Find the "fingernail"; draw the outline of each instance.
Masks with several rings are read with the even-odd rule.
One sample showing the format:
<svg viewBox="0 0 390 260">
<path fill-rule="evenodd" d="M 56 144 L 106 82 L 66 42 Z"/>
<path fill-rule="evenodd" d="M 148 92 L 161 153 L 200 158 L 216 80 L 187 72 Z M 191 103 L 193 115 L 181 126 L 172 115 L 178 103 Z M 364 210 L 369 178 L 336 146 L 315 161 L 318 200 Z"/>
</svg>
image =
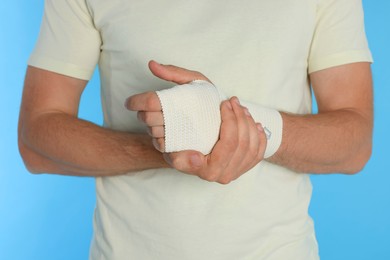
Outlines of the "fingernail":
<svg viewBox="0 0 390 260">
<path fill-rule="evenodd" d="M 172 166 L 172 161 L 168 153 L 164 153 L 163 156 L 164 160 L 170 165 Z"/>
<path fill-rule="evenodd" d="M 257 128 L 258 128 L 259 132 L 263 132 L 264 130 L 261 124 L 256 124 Z"/>
<path fill-rule="evenodd" d="M 202 161 L 199 155 L 198 154 L 194 154 L 190 156 L 190 162 L 192 166 L 196 167 L 200 167 L 202 165 Z"/>
<path fill-rule="evenodd" d="M 127 109 L 127 105 L 130 99 L 130 97 L 126 99 L 124 103 L 124 105 Z"/>
<path fill-rule="evenodd" d="M 235 101 L 239 106 L 240 104 L 240 102 L 238 98 L 236 96 L 234 99 L 234 103 Z"/>
<path fill-rule="evenodd" d="M 154 138 L 153 137 L 152 142 L 154 146 L 157 150 L 160 150 L 160 147 L 157 141 L 158 140 Z"/>
</svg>

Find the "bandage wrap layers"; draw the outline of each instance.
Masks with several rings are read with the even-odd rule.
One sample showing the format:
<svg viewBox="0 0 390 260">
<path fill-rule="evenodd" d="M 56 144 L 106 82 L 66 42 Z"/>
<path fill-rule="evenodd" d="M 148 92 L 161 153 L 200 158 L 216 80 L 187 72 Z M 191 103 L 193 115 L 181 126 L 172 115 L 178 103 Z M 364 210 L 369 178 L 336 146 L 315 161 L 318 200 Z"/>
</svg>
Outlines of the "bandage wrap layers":
<svg viewBox="0 0 390 260">
<path fill-rule="evenodd" d="M 187 84 L 175 86 L 169 89 L 165 89 L 160 91 L 156 91 L 161 103 L 164 118 L 165 134 L 165 152 L 174 152 L 186 150 L 196 150 L 204 154 L 209 154 L 218 140 L 221 122 L 220 105 L 227 97 L 212 84 L 206 81 L 201 80 L 197 80 Z M 240 100 L 242 105 L 247 107 L 254 120 L 262 124 L 265 130 L 268 140 L 264 158 L 271 157 L 277 150 L 281 144 L 282 136 L 282 118 L 278 111 Z"/>
<path fill-rule="evenodd" d="M 251 114 L 255 122 L 261 123 L 264 129 L 264 131 L 267 137 L 267 146 L 265 151 L 264 158 L 268 158 L 275 154 L 280 146 L 282 139 L 283 123 L 281 115 L 277 110 L 268 108 L 249 102 L 241 100 L 241 104 L 246 107 Z"/>
<path fill-rule="evenodd" d="M 196 150 L 206 155 L 210 153 L 219 136 L 219 132 L 221 123 L 220 106 L 221 102 L 226 98 L 220 94 L 216 87 L 207 81 L 197 80 L 187 84 L 176 86 L 172 88 L 156 92 L 160 100 L 163 112 L 165 129 L 165 152 L 173 152 L 185 150 Z"/>
</svg>

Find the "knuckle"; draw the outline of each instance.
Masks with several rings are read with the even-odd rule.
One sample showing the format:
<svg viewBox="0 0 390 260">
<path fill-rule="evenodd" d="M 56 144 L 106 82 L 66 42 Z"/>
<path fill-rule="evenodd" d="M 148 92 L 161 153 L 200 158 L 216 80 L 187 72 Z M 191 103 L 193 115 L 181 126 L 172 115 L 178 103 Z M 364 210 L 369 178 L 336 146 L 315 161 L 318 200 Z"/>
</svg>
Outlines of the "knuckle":
<svg viewBox="0 0 390 260">
<path fill-rule="evenodd" d="M 218 179 L 218 183 L 223 184 L 221 185 L 226 185 L 231 183 L 232 181 L 233 180 L 229 177 L 225 177 L 221 178 L 219 181 Z"/>
<path fill-rule="evenodd" d="M 218 164 L 222 169 L 226 169 L 229 164 L 230 160 L 225 159 L 227 158 L 231 158 L 231 156 L 229 155 L 232 155 L 234 151 L 230 151 L 230 154 L 228 153 L 214 153 L 213 157 L 213 161 L 214 160 L 220 164 Z M 224 149 L 225 150 L 227 150 L 225 146 Z"/>
<path fill-rule="evenodd" d="M 239 148 L 242 149 L 246 150 L 249 149 L 250 145 L 250 139 L 248 137 L 244 137 L 243 139 L 242 137 L 238 145 Z"/>
<path fill-rule="evenodd" d="M 230 138 L 227 140 L 226 141 L 225 146 L 226 144 L 226 149 L 228 149 L 230 151 L 235 150 L 238 146 L 238 138 Z"/>
<path fill-rule="evenodd" d="M 186 155 L 180 152 L 175 152 L 177 153 L 170 153 L 170 163 L 172 167 L 179 171 L 192 174 L 194 169 L 192 168 L 190 163 Z"/>
<path fill-rule="evenodd" d="M 183 164 L 181 159 L 180 161 L 180 158 L 176 156 L 170 156 L 170 162 L 173 168 L 177 169 L 178 170 L 182 170 L 183 168 Z"/>
<path fill-rule="evenodd" d="M 219 178 L 219 174 L 215 172 L 210 173 L 204 174 L 203 174 L 199 176 L 201 178 L 207 181 L 212 182 L 217 182 Z"/>
</svg>

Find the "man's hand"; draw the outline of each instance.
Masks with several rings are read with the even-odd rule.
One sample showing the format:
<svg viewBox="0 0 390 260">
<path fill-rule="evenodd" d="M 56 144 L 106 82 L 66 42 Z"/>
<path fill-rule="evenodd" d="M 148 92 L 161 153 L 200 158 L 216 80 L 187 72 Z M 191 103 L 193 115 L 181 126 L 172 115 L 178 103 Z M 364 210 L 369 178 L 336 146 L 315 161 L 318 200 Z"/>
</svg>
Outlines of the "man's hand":
<svg viewBox="0 0 390 260">
<path fill-rule="evenodd" d="M 266 138 L 261 125 L 255 123 L 247 108 L 241 106 L 237 98 L 234 97 L 229 100 L 225 101 L 221 104 L 221 125 L 220 138 L 210 154 L 205 156 L 199 152 L 195 151 L 186 151 L 164 154 L 164 158 L 171 166 L 180 171 L 190 174 L 196 175 L 205 180 L 226 184 L 236 179 L 260 162 L 263 158 L 266 145 Z M 149 133 L 153 138 L 153 143 L 157 150 L 164 152 L 165 147 L 164 130 L 164 121 L 159 100 L 155 92 L 146 92 L 129 98 L 126 105 L 129 110 L 138 111 L 138 118 L 148 126 Z M 161 65 L 151 61 L 149 67 L 153 74 L 162 79 L 173 82 L 177 84 L 184 84 L 196 79 L 200 79 L 209 81 L 205 76 L 198 72 L 186 70 L 181 68 L 169 65 Z"/>
</svg>

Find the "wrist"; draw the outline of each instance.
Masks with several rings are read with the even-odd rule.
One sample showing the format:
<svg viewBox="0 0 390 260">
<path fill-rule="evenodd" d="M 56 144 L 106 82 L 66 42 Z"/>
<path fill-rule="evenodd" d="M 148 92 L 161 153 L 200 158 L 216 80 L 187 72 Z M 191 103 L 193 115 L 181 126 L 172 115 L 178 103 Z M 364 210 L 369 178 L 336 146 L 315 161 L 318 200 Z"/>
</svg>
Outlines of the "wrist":
<svg viewBox="0 0 390 260">
<path fill-rule="evenodd" d="M 261 123 L 267 138 L 267 145 L 264 156 L 265 159 L 269 158 L 275 154 L 279 148 L 281 144 L 282 140 L 283 124 L 283 120 L 280 112 L 274 109 L 269 108 L 265 107 L 245 101 L 241 101 L 244 106 L 248 108 L 255 122 Z"/>
</svg>

